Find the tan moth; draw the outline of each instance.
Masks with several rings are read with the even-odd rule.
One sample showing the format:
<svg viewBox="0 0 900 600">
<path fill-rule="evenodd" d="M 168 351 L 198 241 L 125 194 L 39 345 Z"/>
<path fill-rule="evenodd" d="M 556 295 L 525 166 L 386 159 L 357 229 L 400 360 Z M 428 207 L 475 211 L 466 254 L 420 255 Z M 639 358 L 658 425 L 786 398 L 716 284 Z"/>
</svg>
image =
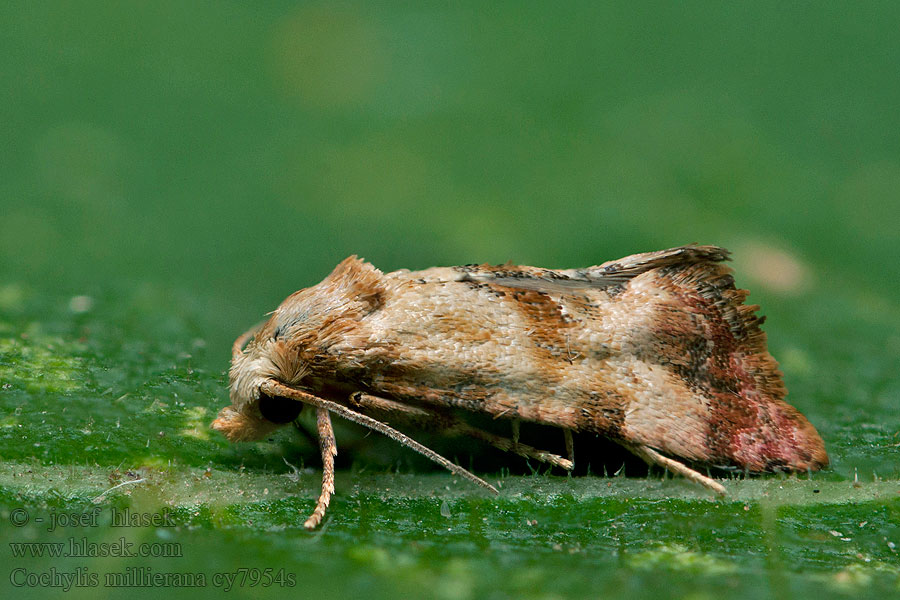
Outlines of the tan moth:
<svg viewBox="0 0 900 600">
<path fill-rule="evenodd" d="M 318 526 L 334 491 L 334 457 L 337 451 L 330 418 L 331 413 L 382 433 L 434 460 L 454 473 L 496 492 L 494 487 L 392 427 L 423 428 L 470 438 L 571 471 L 573 459 L 519 443 L 516 432 L 521 420 L 560 428 L 570 449 L 572 433 L 591 432 L 612 439 L 651 464 L 662 466 L 723 495 L 724 487 L 688 464 L 734 467 L 751 472 L 817 470 L 829 464 L 822 439 L 804 416 L 783 400 L 786 392 L 777 364 L 768 352 L 757 306 L 742 304 L 748 292 L 736 288 L 727 266 L 728 251 L 718 247 L 693 245 L 635 255 L 584 269 L 554 270 L 512 265 L 473 265 L 384 273 L 353 256 L 341 262 L 323 282 L 290 295 L 263 325 L 244 334 L 234 343 L 230 382 L 231 405 L 222 409 L 212 426 L 232 441 L 257 440 L 295 419 L 304 405 L 315 407 L 323 468 L 322 492 L 306 527 Z M 463 418 L 470 412 L 510 421 L 512 434 L 507 438 L 472 426 Z"/>
</svg>

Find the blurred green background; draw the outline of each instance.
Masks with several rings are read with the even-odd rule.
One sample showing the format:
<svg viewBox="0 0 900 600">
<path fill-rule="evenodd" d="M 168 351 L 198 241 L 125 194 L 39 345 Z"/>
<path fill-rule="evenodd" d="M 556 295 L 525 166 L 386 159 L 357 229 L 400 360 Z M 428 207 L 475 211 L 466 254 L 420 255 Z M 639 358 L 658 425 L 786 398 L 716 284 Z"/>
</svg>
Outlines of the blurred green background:
<svg viewBox="0 0 900 600">
<path fill-rule="evenodd" d="M 10 510 L 80 510 L 111 484 L 144 478 L 108 498 L 150 509 L 175 506 L 191 549 L 179 561 L 151 563 L 159 570 L 220 570 L 250 559 L 299 574 L 298 588 L 323 597 L 421 595 L 441 598 L 594 596 L 609 592 L 621 597 L 786 597 L 820 587 L 835 595 L 882 597 L 900 591 L 900 467 L 900 109 L 900 10 L 893 3 L 410 3 L 158 2 L 28 2 L 0 6 L 0 410 L 0 531 L 4 541 L 61 539 L 40 528 L 8 525 Z M 419 474 L 406 454 L 346 429 L 342 457 L 388 455 L 403 477 L 360 462 L 342 472 L 328 528 L 312 537 L 298 528 L 316 493 L 317 473 L 303 469 L 299 485 L 285 477 L 303 440 L 286 432 L 270 443 L 232 448 L 205 428 L 216 409 L 227 402 L 225 373 L 231 340 L 298 288 L 316 283 L 347 255 L 359 254 L 383 270 L 501 261 L 567 269 L 694 241 L 732 248 L 738 280 L 764 308 L 772 353 L 781 361 L 792 401 L 821 430 L 834 466 L 810 481 L 775 479 L 732 482 L 733 501 L 715 504 L 682 482 L 636 479 L 608 484 L 602 478 L 508 477 L 510 494 L 497 501 L 458 486 L 449 476 Z M 30 570 L 81 566 L 120 571 L 133 563 L 19 559 Z M 85 590 L 85 594 L 149 593 L 154 590 Z M 268 502 L 243 489 L 273 490 Z M 25 586 L 12 591 L 40 595 L 48 589 Z M 284 589 L 246 589 L 235 593 L 284 593 Z"/>
</svg>

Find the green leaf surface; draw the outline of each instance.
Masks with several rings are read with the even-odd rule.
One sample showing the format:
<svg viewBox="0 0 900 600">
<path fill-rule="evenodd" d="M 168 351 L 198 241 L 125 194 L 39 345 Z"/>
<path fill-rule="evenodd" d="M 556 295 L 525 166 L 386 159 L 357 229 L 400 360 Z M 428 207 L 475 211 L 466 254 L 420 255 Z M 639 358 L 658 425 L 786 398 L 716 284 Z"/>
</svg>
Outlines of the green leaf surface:
<svg viewBox="0 0 900 600">
<path fill-rule="evenodd" d="M 891 598 L 900 595 L 900 132 L 898 8 L 757 4 L 463 4 L 119 3 L 87 1 L 3 6 L 0 54 L 4 152 L 0 153 L 0 538 L 2 597 L 148 598 L 230 594 L 236 597 L 421 598 Z M 302 528 L 320 490 L 318 450 L 289 427 L 258 443 L 230 445 L 208 425 L 228 400 L 226 375 L 231 341 L 294 290 L 316 283 L 346 255 L 362 255 L 384 270 L 486 262 L 572 268 L 693 241 L 733 249 L 736 279 L 769 318 L 764 326 L 795 406 L 820 430 L 832 461 L 828 471 L 794 476 L 722 477 L 729 495 L 718 500 L 691 483 L 642 466 L 596 440 L 579 440 L 577 476 L 561 476 L 467 441 L 427 440 L 501 489 L 496 497 L 440 471 L 386 439 L 336 422 L 339 457 L 335 496 L 320 530 Z M 549 445 L 547 429 L 529 431 Z"/>
</svg>

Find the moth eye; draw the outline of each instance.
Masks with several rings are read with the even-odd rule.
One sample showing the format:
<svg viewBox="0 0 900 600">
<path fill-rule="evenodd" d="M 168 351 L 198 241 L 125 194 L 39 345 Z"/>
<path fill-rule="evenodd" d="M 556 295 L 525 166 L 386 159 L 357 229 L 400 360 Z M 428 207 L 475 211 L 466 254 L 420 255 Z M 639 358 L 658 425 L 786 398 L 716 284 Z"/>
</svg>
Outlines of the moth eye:
<svg viewBox="0 0 900 600">
<path fill-rule="evenodd" d="M 263 417 L 274 423 L 283 424 L 293 421 L 299 414 L 304 405 L 298 401 L 283 397 L 273 397 L 260 392 L 259 403 L 259 409 Z"/>
</svg>

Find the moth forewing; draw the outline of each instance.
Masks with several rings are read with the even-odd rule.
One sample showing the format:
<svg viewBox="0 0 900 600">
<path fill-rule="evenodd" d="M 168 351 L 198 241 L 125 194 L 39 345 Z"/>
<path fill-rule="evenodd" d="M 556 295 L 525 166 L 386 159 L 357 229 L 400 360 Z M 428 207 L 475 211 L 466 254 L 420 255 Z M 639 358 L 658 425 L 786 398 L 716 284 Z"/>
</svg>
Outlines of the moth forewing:
<svg viewBox="0 0 900 600">
<path fill-rule="evenodd" d="M 742 305 L 747 292 L 735 288 L 723 248 L 693 245 L 626 257 L 594 267 L 561 271 L 514 265 L 476 265 L 383 273 L 353 256 L 345 260 L 322 283 L 290 295 L 262 326 L 236 340 L 231 372 L 231 406 L 223 408 L 213 426 L 233 441 L 259 439 L 290 420 L 307 404 L 316 407 L 320 437 L 329 438 L 329 412 L 383 433 L 482 486 L 493 487 L 383 422 L 472 438 L 518 454 L 571 470 L 572 460 L 519 443 L 513 427 L 521 420 L 560 427 L 570 454 L 572 432 L 591 432 L 614 440 L 647 461 L 683 475 L 717 493 L 725 491 L 719 483 L 689 467 L 685 462 L 733 467 L 752 472 L 816 470 L 829 463 L 821 438 L 805 417 L 784 401 L 785 391 L 777 365 L 768 352 L 756 306 Z M 323 517 L 333 486 L 332 459 L 337 446 L 332 442 L 322 444 L 325 472 L 322 494 L 308 525 L 315 526 Z M 460 415 L 469 412 L 510 420 L 512 440 L 471 426 Z"/>
</svg>

